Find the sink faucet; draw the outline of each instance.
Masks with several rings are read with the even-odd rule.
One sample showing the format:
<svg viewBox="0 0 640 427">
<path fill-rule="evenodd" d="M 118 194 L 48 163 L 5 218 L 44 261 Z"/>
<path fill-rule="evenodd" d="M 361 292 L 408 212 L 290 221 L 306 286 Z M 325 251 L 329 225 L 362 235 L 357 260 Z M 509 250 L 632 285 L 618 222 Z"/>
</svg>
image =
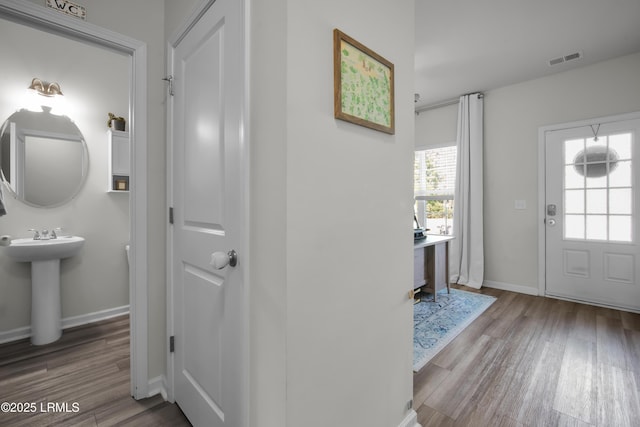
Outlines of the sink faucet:
<svg viewBox="0 0 640 427">
<path fill-rule="evenodd" d="M 41 232 L 35 229 L 30 229 L 27 231 L 33 231 L 34 235 L 33 240 L 48 240 L 57 239 L 58 237 L 56 231 L 60 231 L 62 230 L 60 227 L 53 229 L 50 231 L 44 228 Z"/>
</svg>

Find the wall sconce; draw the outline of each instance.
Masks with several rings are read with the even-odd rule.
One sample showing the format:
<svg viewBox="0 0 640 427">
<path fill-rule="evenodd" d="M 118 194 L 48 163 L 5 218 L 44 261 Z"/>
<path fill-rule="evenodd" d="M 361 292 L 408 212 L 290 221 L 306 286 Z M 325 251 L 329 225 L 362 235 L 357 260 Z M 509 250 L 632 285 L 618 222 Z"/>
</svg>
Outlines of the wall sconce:
<svg viewBox="0 0 640 427">
<path fill-rule="evenodd" d="M 33 78 L 31 84 L 28 88 L 29 89 L 33 90 L 40 95 L 48 97 L 52 97 L 58 95 L 63 96 L 61 89 L 59 84 L 55 82 L 51 83 L 41 80 L 37 78 Z"/>
</svg>

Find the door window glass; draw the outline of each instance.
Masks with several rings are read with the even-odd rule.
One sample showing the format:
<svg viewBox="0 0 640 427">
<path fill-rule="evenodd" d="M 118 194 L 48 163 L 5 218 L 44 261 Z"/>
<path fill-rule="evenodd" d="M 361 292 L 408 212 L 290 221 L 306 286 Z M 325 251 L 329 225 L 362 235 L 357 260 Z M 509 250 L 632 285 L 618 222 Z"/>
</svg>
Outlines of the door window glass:
<svg viewBox="0 0 640 427">
<path fill-rule="evenodd" d="M 633 195 L 632 180 L 633 172 L 632 149 L 632 133 L 622 133 L 621 134 L 605 135 L 595 138 L 573 139 L 564 141 L 564 188 L 564 239 L 632 242 Z"/>
</svg>

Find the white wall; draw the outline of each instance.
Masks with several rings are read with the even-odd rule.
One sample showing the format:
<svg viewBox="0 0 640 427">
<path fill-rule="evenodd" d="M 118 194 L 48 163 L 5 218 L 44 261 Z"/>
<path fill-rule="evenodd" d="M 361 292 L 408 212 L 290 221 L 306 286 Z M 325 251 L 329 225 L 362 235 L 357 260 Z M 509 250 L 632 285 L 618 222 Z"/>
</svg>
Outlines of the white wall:
<svg viewBox="0 0 640 427">
<path fill-rule="evenodd" d="M 251 228 L 250 411 L 251 425 L 260 427 L 358 425 L 387 427 L 398 425 L 404 417 L 407 403 L 412 397 L 412 303 L 406 298 L 412 282 L 412 243 L 407 230 L 411 228 L 413 140 L 413 2 L 354 1 L 346 3 L 334 0 L 323 2 L 276 0 L 268 2 L 250 1 L 250 72 Z M 333 119 L 332 31 L 336 26 L 396 64 L 396 136 L 391 136 Z M 166 1 L 165 30 L 170 37 L 199 2 L 192 0 L 182 8 Z"/>
<path fill-rule="evenodd" d="M 250 129 L 252 213 L 250 223 L 250 257 L 251 261 L 250 284 L 251 303 L 250 336 L 251 355 L 250 362 L 250 418 L 252 427 L 287 427 L 287 360 L 287 280 L 288 250 L 286 242 L 287 234 L 287 122 L 287 39 L 289 32 L 286 24 L 287 0 L 276 0 L 269 2 L 251 1 L 251 67 L 250 96 L 251 102 Z"/>
<path fill-rule="evenodd" d="M 107 194 L 107 112 L 128 116 L 128 92 L 129 58 L 125 56 L 39 31 L 32 28 L 3 20 L 0 26 L 0 39 L 16 41 L 0 44 L 0 56 L 5 59 L 0 84 L 0 120 L 4 120 L 17 110 L 26 107 L 27 87 L 34 77 L 60 83 L 68 107 L 66 114 L 73 120 L 85 137 L 89 153 L 89 168 L 87 180 L 79 195 L 69 203 L 55 208 L 37 208 L 28 206 L 16 200 L 6 190 L 7 216 L 0 218 L 0 234 L 9 234 L 16 238 L 33 236 L 28 228 L 45 229 L 63 227 L 63 232 L 86 237 L 86 243 L 79 256 L 61 262 L 62 317 L 66 318 L 128 305 L 129 301 L 128 272 L 124 246 L 129 239 L 129 202 L 126 194 Z M 16 263 L 0 251 L 0 333 L 30 326 L 31 275 L 29 263 Z M 69 55 L 82 59 L 82 63 L 69 61 Z"/>
<path fill-rule="evenodd" d="M 485 92 L 484 112 L 485 116 L 484 178 L 485 282 L 493 286 L 507 286 L 524 292 L 537 293 L 538 283 L 537 231 L 538 175 L 538 129 L 542 126 L 636 111 L 640 111 L 640 54 L 634 54 L 542 78 Z M 423 112 L 416 118 L 416 145 L 442 143 L 438 139 L 440 135 L 449 135 L 447 130 L 438 129 L 443 116 L 455 138 L 455 121 L 451 122 L 450 106 L 436 110 Z M 526 200 L 527 210 L 514 210 L 514 200 Z"/>
<path fill-rule="evenodd" d="M 542 126 L 635 111 L 640 111 L 640 54 L 635 54 L 543 78 L 487 92 L 485 99 L 485 194 L 484 212 L 485 224 L 485 280 L 528 287 L 537 289 L 537 231 L 538 165 L 537 161 L 538 145 L 538 129 Z M 515 199 L 526 200 L 527 210 L 514 210 Z"/>
<path fill-rule="evenodd" d="M 410 236 L 412 203 L 413 121 L 413 1 L 289 1 L 283 0 L 267 5 L 252 1 L 251 113 L 252 185 L 251 293 L 252 299 L 251 339 L 252 423 L 257 426 L 332 426 L 336 425 L 397 426 L 404 417 L 407 403 L 412 398 L 411 349 L 412 303 L 406 298 L 412 282 L 412 244 Z M 397 133 L 392 136 L 333 119 L 332 29 L 338 28 L 395 63 Z"/>
</svg>

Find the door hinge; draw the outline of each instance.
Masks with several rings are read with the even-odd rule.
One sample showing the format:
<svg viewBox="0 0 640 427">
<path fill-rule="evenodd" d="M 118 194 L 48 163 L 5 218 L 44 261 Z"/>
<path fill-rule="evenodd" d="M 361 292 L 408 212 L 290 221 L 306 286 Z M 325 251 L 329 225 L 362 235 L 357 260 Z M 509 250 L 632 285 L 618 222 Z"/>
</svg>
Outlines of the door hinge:
<svg viewBox="0 0 640 427">
<path fill-rule="evenodd" d="M 173 353 L 175 350 L 175 338 L 174 336 L 170 336 L 169 341 L 169 347 L 170 353 Z"/>
<path fill-rule="evenodd" d="M 174 214 L 173 207 L 169 207 L 169 222 L 170 224 L 174 224 Z"/>
<path fill-rule="evenodd" d="M 171 75 L 169 75 L 164 78 L 161 80 L 167 81 L 169 86 L 168 85 L 169 94 L 170 96 L 174 96 L 174 89 L 173 85 L 174 77 Z"/>
</svg>

